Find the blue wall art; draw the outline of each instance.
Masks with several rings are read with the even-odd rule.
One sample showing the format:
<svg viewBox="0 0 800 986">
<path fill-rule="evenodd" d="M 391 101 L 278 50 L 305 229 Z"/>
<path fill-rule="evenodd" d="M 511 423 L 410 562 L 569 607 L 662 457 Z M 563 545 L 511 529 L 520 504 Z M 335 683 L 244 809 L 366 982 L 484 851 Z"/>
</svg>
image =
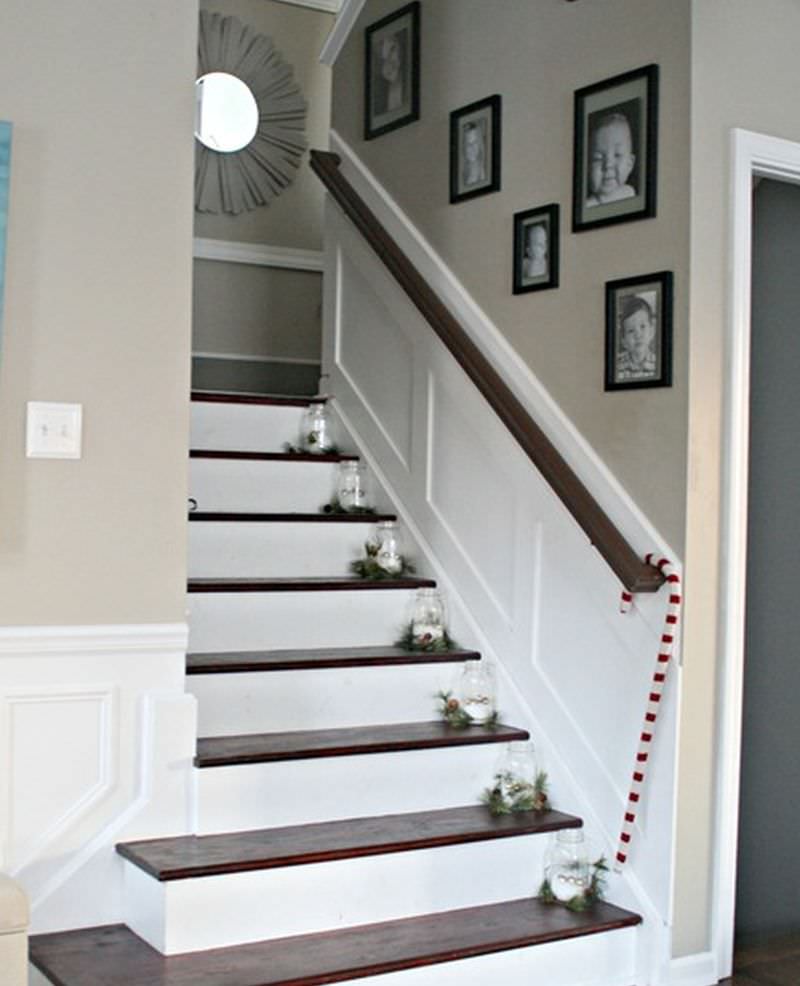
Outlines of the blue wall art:
<svg viewBox="0 0 800 986">
<path fill-rule="evenodd" d="M 12 127 L 11 123 L 0 121 L 0 345 L 2 341 L 2 322 L 5 275 L 6 236 L 8 219 L 9 187 L 10 176 L 11 142 Z"/>
</svg>

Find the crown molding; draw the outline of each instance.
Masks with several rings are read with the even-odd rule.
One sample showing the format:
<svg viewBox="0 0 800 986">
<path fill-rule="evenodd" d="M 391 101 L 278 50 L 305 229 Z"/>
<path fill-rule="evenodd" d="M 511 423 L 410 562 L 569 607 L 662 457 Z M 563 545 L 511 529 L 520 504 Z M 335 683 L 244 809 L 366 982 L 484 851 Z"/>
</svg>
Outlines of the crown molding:
<svg viewBox="0 0 800 986">
<path fill-rule="evenodd" d="M 309 8 L 333 14 L 338 14 L 341 6 L 341 0 L 276 0 L 276 2 L 297 6 Z"/>
<path fill-rule="evenodd" d="M 266 244 L 239 242 L 195 237 L 193 243 L 193 255 L 195 259 L 215 260 L 260 266 L 318 272 L 323 271 L 323 255 L 321 251 L 298 249 Z"/>
</svg>

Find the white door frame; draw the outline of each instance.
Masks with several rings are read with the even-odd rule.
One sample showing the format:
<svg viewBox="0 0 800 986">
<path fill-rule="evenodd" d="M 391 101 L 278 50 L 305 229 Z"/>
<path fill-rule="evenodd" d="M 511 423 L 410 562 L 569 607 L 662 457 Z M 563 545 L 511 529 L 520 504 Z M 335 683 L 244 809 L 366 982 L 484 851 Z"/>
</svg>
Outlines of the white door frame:
<svg viewBox="0 0 800 986">
<path fill-rule="evenodd" d="M 725 343 L 725 396 L 722 461 L 722 502 L 720 628 L 721 651 L 720 712 L 718 727 L 717 801 L 714 847 L 714 889 L 712 903 L 712 939 L 721 978 L 731 975 L 735 909 L 743 695 L 747 544 L 752 246 L 752 190 L 754 177 L 765 177 L 800 184 L 800 143 L 785 140 L 734 128 L 731 138 L 732 175 L 729 246 L 728 314 Z"/>
</svg>

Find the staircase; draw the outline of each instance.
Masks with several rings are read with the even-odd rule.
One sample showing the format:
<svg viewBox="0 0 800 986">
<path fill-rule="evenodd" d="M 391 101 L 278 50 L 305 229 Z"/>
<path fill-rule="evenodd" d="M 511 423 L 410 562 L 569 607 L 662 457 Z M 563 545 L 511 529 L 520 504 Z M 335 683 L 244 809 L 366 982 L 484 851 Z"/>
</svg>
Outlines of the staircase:
<svg viewBox="0 0 800 986">
<path fill-rule="evenodd" d="M 479 655 L 469 650 L 417 655 L 392 646 L 416 587 L 436 584 L 425 577 L 372 583 L 343 576 L 376 517 L 319 514 L 333 489 L 338 456 L 286 454 L 276 450 L 297 435 L 303 400 L 194 394 L 190 490 L 199 507 L 190 517 L 189 591 L 192 651 L 187 658 L 187 686 L 199 702 L 195 834 L 122 843 L 116 847 L 125 871 L 124 924 L 39 935 L 31 940 L 31 962 L 47 982 L 64 986 L 305 986 L 369 979 L 376 986 L 531 986 L 632 986 L 637 915 L 604 903 L 581 915 L 535 900 L 548 833 L 582 824 L 579 818 L 557 811 L 492 817 L 476 798 L 490 780 L 502 743 L 529 735 L 513 725 L 456 730 L 433 718 L 434 693 L 450 686 L 460 664 Z"/>
</svg>

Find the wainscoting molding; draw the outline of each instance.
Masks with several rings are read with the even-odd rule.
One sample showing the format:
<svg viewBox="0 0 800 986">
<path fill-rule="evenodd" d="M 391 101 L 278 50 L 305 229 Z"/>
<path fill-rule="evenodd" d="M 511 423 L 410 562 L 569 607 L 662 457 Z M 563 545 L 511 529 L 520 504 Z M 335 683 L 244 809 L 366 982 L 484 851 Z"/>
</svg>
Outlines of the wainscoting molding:
<svg viewBox="0 0 800 986">
<path fill-rule="evenodd" d="M 113 853 L 114 842 L 124 835 L 190 831 L 192 822 L 191 771 L 195 732 L 195 702 L 182 688 L 188 630 L 184 623 L 112 626 L 0 627 L 0 760 L 7 768 L 6 780 L 0 787 L 0 865 L 21 883 L 31 900 L 34 928 L 39 931 L 67 925 L 118 920 L 116 884 L 121 878 Z"/>
<path fill-rule="evenodd" d="M 424 563 L 420 570 L 436 577 L 447 593 L 454 636 L 496 661 L 504 710 L 530 728 L 551 777 L 556 804 L 583 815 L 596 853 L 612 854 L 627 797 L 629 779 L 665 606 L 664 593 L 638 598 L 633 609 L 624 616 L 619 613 L 619 583 L 573 519 L 385 268 L 334 204 L 326 207 L 326 275 L 324 285 L 323 371 L 329 375 L 336 413 L 386 492 L 395 503 Z M 629 873 L 613 880 L 611 897 L 645 913 L 641 970 L 653 984 L 664 965 L 670 905 L 676 714 L 676 673 L 668 687 L 649 769 L 647 805 L 643 806 Z M 426 276 L 455 282 L 450 273 L 432 268 L 418 251 L 417 265 Z M 468 296 L 458 284 L 462 304 Z M 390 355 L 384 343 L 393 339 Z"/>
<path fill-rule="evenodd" d="M 193 254 L 194 258 L 277 268 L 315 272 L 321 272 L 323 268 L 323 255 L 321 251 L 298 249 L 273 245 L 241 242 L 195 237 L 193 243 Z"/>
</svg>

